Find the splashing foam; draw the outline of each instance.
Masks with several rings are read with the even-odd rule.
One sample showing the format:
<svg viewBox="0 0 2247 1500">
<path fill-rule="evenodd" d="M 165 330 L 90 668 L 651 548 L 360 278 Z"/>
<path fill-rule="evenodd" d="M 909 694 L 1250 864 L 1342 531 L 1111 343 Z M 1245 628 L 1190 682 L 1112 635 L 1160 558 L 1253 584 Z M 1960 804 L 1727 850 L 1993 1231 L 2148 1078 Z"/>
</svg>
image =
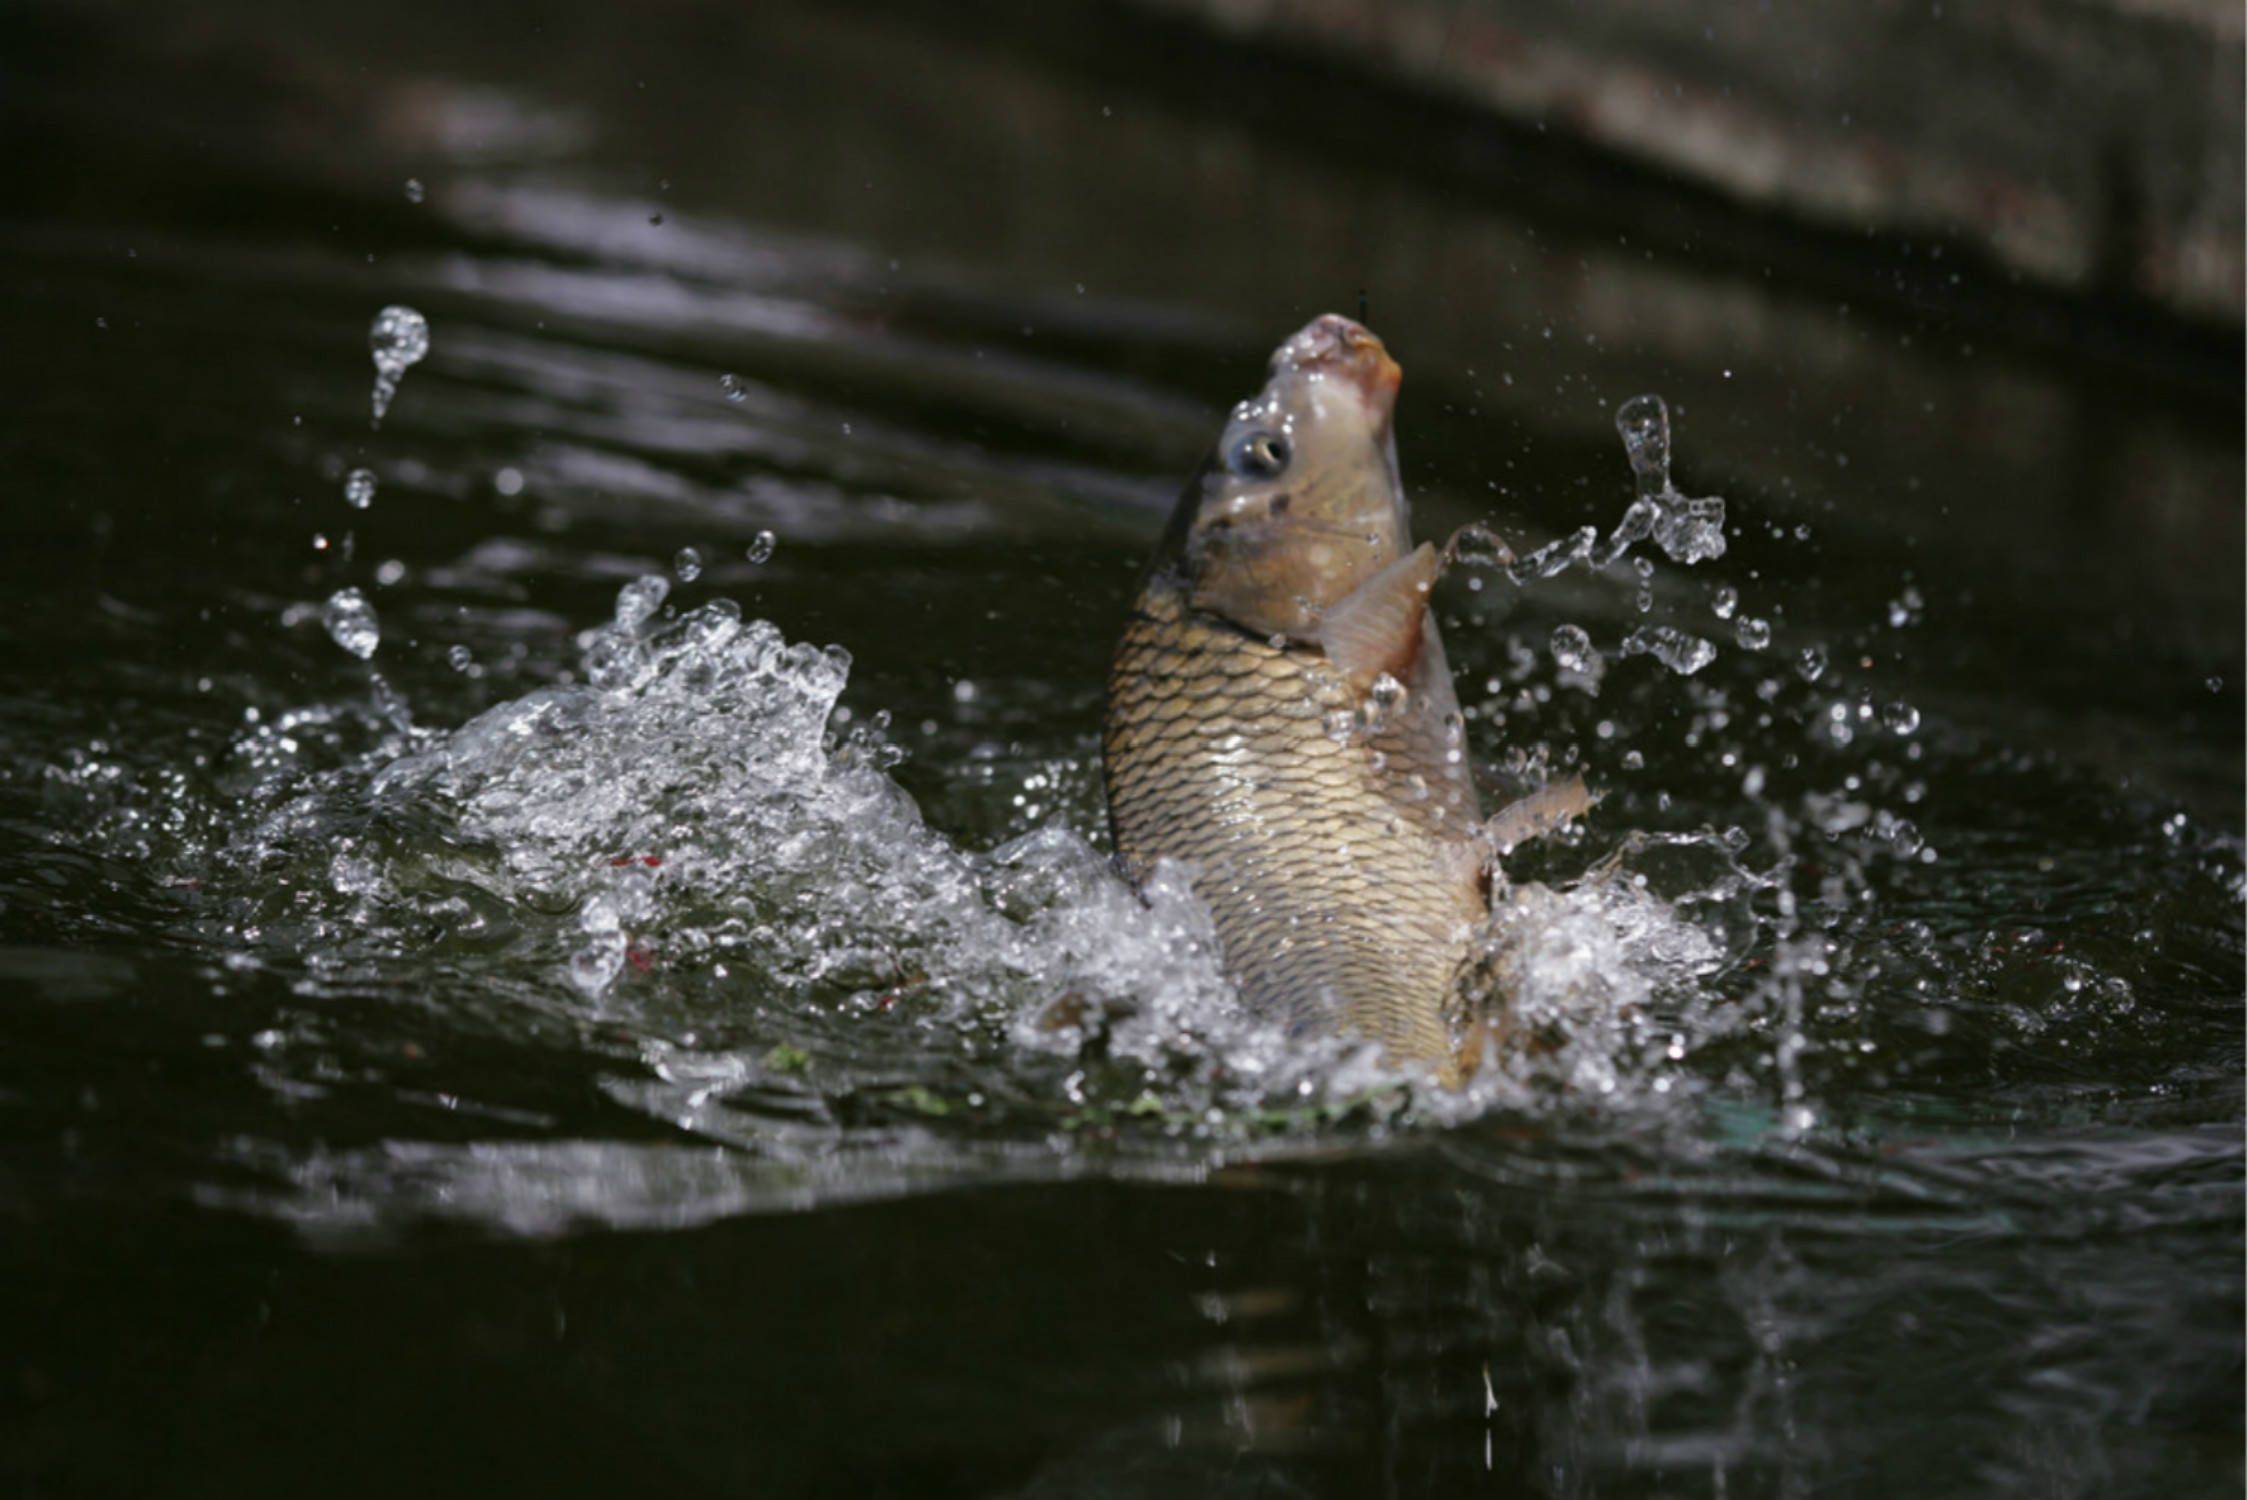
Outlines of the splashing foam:
<svg viewBox="0 0 2247 1500">
<path fill-rule="evenodd" d="M 369 789 L 375 801 L 443 811 L 447 845 L 493 850 L 498 890 L 514 906 L 566 913 L 562 976 L 604 1014 L 630 1013 L 646 967 L 716 969 L 745 1004 L 859 1015 L 903 1005 L 928 1019 L 933 1036 L 976 1037 L 1018 1059 L 1017 1071 L 1068 1071 L 1059 1092 L 1075 1104 L 1207 1127 L 1271 1128 L 1386 1092 L 1443 1119 L 1562 1090 L 1609 1097 L 1677 1057 L 1641 1037 L 1664 997 L 1720 966 L 1732 950 L 1620 863 L 1562 890 L 1523 886 L 1503 898 L 1492 926 L 1493 971 L 1543 1045 L 1489 1070 L 1458 1095 L 1426 1090 L 1349 1041 L 1290 1039 L 1242 1012 L 1219 968 L 1211 924 L 1181 869 L 1163 868 L 1139 894 L 1080 833 L 1050 824 L 983 854 L 962 849 L 930 828 L 889 771 L 901 757 L 875 722 L 838 737 L 829 726 L 851 664 L 846 651 L 795 643 L 721 599 L 659 622 L 668 582 L 654 574 L 624 586 L 613 621 L 580 637 L 586 683 L 535 690 L 379 768 Z M 668 1048 L 665 1066 L 702 1089 L 747 1077 L 739 1063 L 686 1065 Z"/>
</svg>

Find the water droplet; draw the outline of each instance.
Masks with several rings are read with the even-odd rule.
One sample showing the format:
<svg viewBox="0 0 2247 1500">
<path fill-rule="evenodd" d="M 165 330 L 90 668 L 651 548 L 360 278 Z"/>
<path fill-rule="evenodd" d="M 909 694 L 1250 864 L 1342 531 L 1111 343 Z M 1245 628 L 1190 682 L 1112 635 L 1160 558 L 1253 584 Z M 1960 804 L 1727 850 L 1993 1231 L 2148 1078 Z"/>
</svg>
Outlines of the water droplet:
<svg viewBox="0 0 2247 1500">
<path fill-rule="evenodd" d="M 673 563 L 674 572 L 681 583 L 691 582 L 700 576 L 703 568 L 703 560 L 698 550 L 691 546 L 680 550 L 675 556 Z"/>
<path fill-rule="evenodd" d="M 1378 734 L 1391 715 L 1407 700 L 1408 691 L 1403 683 L 1389 673 L 1382 673 L 1375 678 L 1368 688 L 1366 700 L 1361 709 L 1357 732 L 1362 735 Z"/>
<path fill-rule="evenodd" d="M 1900 735 L 1909 735 L 1915 732 L 1920 725 L 1921 717 L 1918 710 L 1907 702 L 1897 701 L 1886 704 L 1881 711 L 1881 720 L 1885 727 Z"/>
<path fill-rule="evenodd" d="M 1508 577 L 1515 585 L 1523 587 L 1556 575 L 1573 565 L 1591 561 L 1598 541 L 1596 528 L 1585 526 L 1564 537 L 1558 538 L 1535 550 L 1506 569 Z"/>
<path fill-rule="evenodd" d="M 453 671 L 466 673 L 475 664 L 472 650 L 464 644 L 455 644 L 448 649 L 447 660 Z"/>
<path fill-rule="evenodd" d="M 1716 590 L 1712 600 L 1712 611 L 1719 620 L 1729 620 L 1735 615 L 1739 602 L 1738 589 L 1726 584 Z"/>
<path fill-rule="evenodd" d="M 648 574 L 633 580 L 620 589 L 614 611 L 615 625 L 624 630 L 635 629 L 654 615 L 668 596 L 670 581 L 657 574 Z"/>
<path fill-rule="evenodd" d="M 761 564 L 770 560 L 774 554 L 777 544 L 777 538 L 771 530 L 760 530 L 753 539 L 746 553 L 747 559 L 751 564 Z"/>
<path fill-rule="evenodd" d="M 1651 654 L 1671 670 L 1683 675 L 1692 675 L 1710 664 L 1718 654 L 1714 643 L 1669 626 L 1642 626 L 1630 633 L 1621 644 L 1624 655 Z"/>
<path fill-rule="evenodd" d="M 1603 663 L 1586 630 L 1574 624 L 1564 624 L 1555 628 L 1550 638 L 1549 647 L 1556 663 L 1565 670 L 1581 673 L 1592 673 Z"/>
<path fill-rule="evenodd" d="M 1510 547 L 1496 531 L 1482 522 L 1471 522 L 1459 529 L 1449 545 L 1450 561 L 1463 566 L 1495 568 L 1513 565 L 1516 560 Z"/>
<path fill-rule="evenodd" d="M 371 659 L 380 644 L 380 626 L 374 609 L 358 588 L 344 588 L 334 593 L 327 601 L 321 616 L 323 625 L 331 639 L 348 652 L 362 660 Z"/>
<path fill-rule="evenodd" d="M 404 196 L 409 203 L 419 205 L 425 200 L 426 192 L 423 183 L 418 179 L 409 177 L 404 184 Z"/>
<path fill-rule="evenodd" d="M 1766 649 L 1772 641 L 1772 631 L 1768 621 L 1755 617 L 1741 616 L 1735 625 L 1735 640 L 1744 650 L 1759 651 Z"/>
<path fill-rule="evenodd" d="M 404 563 L 397 559 L 387 559 L 378 564 L 375 574 L 377 583 L 384 587 L 393 587 L 405 580 L 408 571 Z"/>
<path fill-rule="evenodd" d="M 748 393 L 747 384 L 738 374 L 725 373 L 720 376 L 719 382 L 720 388 L 727 400 L 738 404 L 746 400 Z"/>
<path fill-rule="evenodd" d="M 348 504 L 355 508 L 364 510 L 370 506 L 377 490 L 377 478 L 372 470 L 364 467 L 351 470 L 344 483 L 344 496 Z"/>
<path fill-rule="evenodd" d="M 2223 678 L 2219 675 L 2211 675 L 2206 681 L 2205 686 L 2210 693 L 2221 693 L 2224 683 Z"/>
<path fill-rule="evenodd" d="M 495 472 L 492 482 L 494 490 L 500 495 L 510 497 L 519 495 L 524 487 L 524 477 L 518 469 L 511 467 L 504 467 Z"/>
<path fill-rule="evenodd" d="M 404 371 L 427 356 L 431 343 L 427 321 L 419 311 L 405 305 L 391 305 L 379 311 L 370 329 L 369 344 L 377 375 L 373 393 L 373 419 L 378 426 L 394 397 Z"/>
<path fill-rule="evenodd" d="M 1649 394 L 1629 398 L 1618 407 L 1614 423 L 1624 443 L 1631 466 L 1643 486 L 1658 490 L 1668 486 L 1670 439 L 1668 415 L 1665 402 L 1659 396 Z"/>
<path fill-rule="evenodd" d="M 1805 647 L 1798 656 L 1797 672 L 1805 681 L 1813 682 L 1819 679 L 1827 669 L 1827 655 L 1821 647 Z"/>
</svg>

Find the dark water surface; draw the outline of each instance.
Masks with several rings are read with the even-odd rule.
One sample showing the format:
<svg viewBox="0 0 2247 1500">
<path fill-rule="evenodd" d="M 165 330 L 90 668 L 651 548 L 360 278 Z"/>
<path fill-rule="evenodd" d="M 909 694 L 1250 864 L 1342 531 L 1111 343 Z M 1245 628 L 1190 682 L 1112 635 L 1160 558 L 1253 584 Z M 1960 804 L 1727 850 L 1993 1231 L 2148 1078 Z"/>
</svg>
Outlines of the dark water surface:
<svg viewBox="0 0 2247 1500">
<path fill-rule="evenodd" d="M 910 13 L 670 6 L 568 22 L 510 8 L 229 5 L 161 19 L 104 7 L 0 12 L 0 319 L 9 352 L 0 496 L 0 1471 L 11 1494 L 702 1490 L 746 1494 L 2204 1495 L 2242 1484 L 2242 442 L 2239 388 L 2007 342 L 1965 300 L 1902 314 L 1675 249 L 1677 202 L 1532 181 L 1582 164 L 1518 146 L 1519 196 L 1416 173 L 1408 120 L 1395 153 L 1312 149 L 1281 111 L 1061 62 Z M 1613 409 L 1650 390 L 1674 411 L 1680 487 L 1729 501 L 1726 555 L 1688 568 L 1646 542 L 1614 567 L 1446 586 L 1447 631 L 1492 793 L 1572 761 L 1609 794 L 1580 838 L 1524 855 L 1507 940 L 1562 1044 L 1448 1100 L 1348 1060 L 1301 1058 L 1228 1013 L 1188 902 L 1143 909 L 1104 871 L 1094 741 L 1104 660 L 1170 493 L 1281 334 L 1359 297 L 1408 370 L 1400 434 L 1424 534 L 1487 514 L 1521 549 L 1621 517 L 1632 493 Z M 433 341 L 374 430 L 368 328 L 393 303 L 425 313 Z M 329 638 L 321 604 L 355 587 L 380 619 L 371 663 Z M 1716 659 L 1688 677 L 1622 645 L 1647 625 L 1707 638 Z M 624 586 L 668 578 L 647 620 L 611 627 Z M 1563 624 L 1602 653 L 1593 675 L 1555 664 Z"/>
</svg>

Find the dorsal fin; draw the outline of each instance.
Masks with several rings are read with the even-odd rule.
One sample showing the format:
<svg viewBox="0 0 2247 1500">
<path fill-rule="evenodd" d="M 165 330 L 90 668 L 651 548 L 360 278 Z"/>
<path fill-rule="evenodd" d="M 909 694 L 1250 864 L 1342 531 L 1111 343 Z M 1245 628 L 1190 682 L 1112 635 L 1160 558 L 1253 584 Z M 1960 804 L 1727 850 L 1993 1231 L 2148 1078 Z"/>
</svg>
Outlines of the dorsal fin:
<svg viewBox="0 0 2247 1500">
<path fill-rule="evenodd" d="M 1418 660 L 1433 583 L 1441 570 L 1441 559 L 1433 545 L 1425 543 L 1378 571 L 1322 614 L 1314 638 L 1357 693 L 1364 694 L 1383 673 L 1405 681 Z"/>
</svg>

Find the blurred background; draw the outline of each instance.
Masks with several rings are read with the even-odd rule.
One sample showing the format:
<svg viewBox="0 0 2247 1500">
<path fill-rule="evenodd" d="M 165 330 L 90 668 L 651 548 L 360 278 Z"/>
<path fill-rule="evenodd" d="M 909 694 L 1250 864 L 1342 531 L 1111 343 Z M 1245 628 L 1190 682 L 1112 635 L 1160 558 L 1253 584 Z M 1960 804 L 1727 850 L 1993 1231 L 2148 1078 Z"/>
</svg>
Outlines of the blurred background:
<svg viewBox="0 0 2247 1500">
<path fill-rule="evenodd" d="M 1000 0 L 594 5 L 0 4 L 0 384 L 0 1474 L 19 1495 L 697 1487 L 767 1495 L 2236 1493 L 2240 1472 L 2243 592 L 2242 13 L 2214 0 L 1855 0 L 1803 9 L 1584 0 Z M 1669 402 L 1681 489 L 1730 503 L 1722 569 L 1579 569 L 1530 591 L 1476 587 L 1447 622 L 1483 763 L 1579 763 L 1611 791 L 1605 826 L 1537 872 L 1573 882 L 1629 828 L 1717 836 L 1772 884 L 1655 872 L 1677 912 L 1729 911 L 1722 948 L 1607 1113 L 1513 1102 L 1461 1119 L 1267 1121 L 1210 1068 L 1109 1080 L 1102 1055 L 1027 1055 L 1000 1019 L 1052 976 L 911 915 L 942 864 L 1011 918 L 1013 841 L 1051 828 L 1088 862 L 1104 840 L 1093 745 L 1107 651 L 1169 501 L 1278 338 L 1322 310 L 1363 316 L 1407 370 L 1399 437 L 1423 536 L 1487 517 L 1522 550 L 1616 520 L 1631 494 L 1613 409 L 1643 391 Z M 680 884 L 589 992 L 569 966 L 643 824 L 589 810 L 605 786 L 652 807 L 716 775 L 631 718 L 577 726 L 612 757 L 511 823 L 398 779 L 498 774 L 456 726 L 580 684 L 621 585 L 660 574 L 679 612 L 717 598 L 851 659 L 835 733 L 879 723 L 871 759 L 926 819 L 868 833 L 774 794 L 741 815 L 773 837 Z M 395 305 L 430 330 L 374 427 L 369 325 Z M 1660 621 L 1722 648 L 1706 674 L 1671 675 L 1623 642 Z M 1606 688 L 1554 663 L 1564 622 L 1607 653 Z"/>
</svg>

